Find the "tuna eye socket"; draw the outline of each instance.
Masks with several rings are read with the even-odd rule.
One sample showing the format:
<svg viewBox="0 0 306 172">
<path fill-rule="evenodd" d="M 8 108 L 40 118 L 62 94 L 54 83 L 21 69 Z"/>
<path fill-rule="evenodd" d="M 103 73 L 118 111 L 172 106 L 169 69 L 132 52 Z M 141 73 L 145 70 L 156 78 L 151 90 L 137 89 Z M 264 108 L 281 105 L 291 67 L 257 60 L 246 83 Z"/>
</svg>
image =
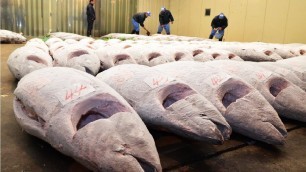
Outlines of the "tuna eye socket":
<svg viewBox="0 0 306 172">
<path fill-rule="evenodd" d="M 163 101 L 163 107 L 166 108 L 170 106 L 174 103 L 184 98 L 193 94 L 196 92 L 189 87 L 185 85 L 181 85 L 177 84 L 178 85 L 173 85 L 170 87 L 168 87 L 169 91 L 167 96 L 166 97 Z"/>
<path fill-rule="evenodd" d="M 175 61 L 177 61 L 181 60 L 184 55 L 184 53 L 176 53 L 175 56 Z"/>
<path fill-rule="evenodd" d="M 88 124 L 88 123 L 101 119 L 105 119 L 110 117 L 112 115 L 108 114 L 104 114 L 99 112 L 92 111 L 87 112 L 85 115 L 84 114 L 81 118 L 77 126 L 77 128 L 78 130 L 82 128 Z"/>
<path fill-rule="evenodd" d="M 214 59 L 218 57 L 219 56 L 221 55 L 219 54 L 216 53 L 212 54 L 212 56 Z"/>
<path fill-rule="evenodd" d="M 300 50 L 300 54 L 303 55 L 306 53 L 306 50 Z"/>
<path fill-rule="evenodd" d="M 204 52 L 201 50 L 194 50 L 193 52 L 193 56 L 195 56 L 202 53 Z"/>
<path fill-rule="evenodd" d="M 273 53 L 274 52 L 268 50 L 263 53 L 266 54 L 268 56 L 272 55 Z"/>
<path fill-rule="evenodd" d="M 162 55 L 159 53 L 152 53 L 150 54 L 149 55 L 149 59 L 148 60 L 150 61 Z"/>
<path fill-rule="evenodd" d="M 288 82 L 284 80 L 280 79 L 276 80 L 274 80 L 271 84 L 269 89 L 271 94 L 275 97 L 284 89 L 287 87 L 288 87 Z"/>
<path fill-rule="evenodd" d="M 130 112 L 130 110 L 119 102 L 113 97 L 104 97 L 106 98 L 102 100 L 94 99 L 91 100 L 86 103 L 85 106 L 90 106 L 92 107 L 88 111 L 83 114 L 82 115 L 78 122 L 76 126 L 78 130 L 90 123 L 101 119 L 105 119 L 109 118 L 113 115 L 120 112 Z M 79 109 L 85 108 L 83 106 L 79 106 Z M 93 108 L 92 106 L 96 106 L 94 107 Z"/>
<path fill-rule="evenodd" d="M 227 108 L 230 104 L 236 101 L 236 100 L 241 98 L 248 94 L 250 90 L 249 89 L 247 86 L 243 85 L 237 85 L 239 86 L 235 86 L 235 88 L 226 92 L 223 97 L 222 100 L 223 105 Z"/>
<path fill-rule="evenodd" d="M 231 59 L 235 57 L 236 55 L 233 54 L 229 54 L 229 59 Z"/>
<path fill-rule="evenodd" d="M 129 58 L 129 56 L 125 54 L 119 54 L 121 55 L 117 55 L 115 58 L 115 64 L 117 64 L 124 60 L 130 59 Z"/>
<path fill-rule="evenodd" d="M 87 51 L 83 50 L 77 50 L 79 51 L 75 51 L 70 54 L 69 57 L 71 59 L 75 57 L 77 57 L 85 54 L 89 54 Z"/>
<path fill-rule="evenodd" d="M 41 59 L 37 56 L 33 55 L 29 55 L 31 56 L 27 56 L 27 59 L 31 61 L 35 61 L 34 62 L 43 64 L 47 65 L 46 62 Z"/>
</svg>

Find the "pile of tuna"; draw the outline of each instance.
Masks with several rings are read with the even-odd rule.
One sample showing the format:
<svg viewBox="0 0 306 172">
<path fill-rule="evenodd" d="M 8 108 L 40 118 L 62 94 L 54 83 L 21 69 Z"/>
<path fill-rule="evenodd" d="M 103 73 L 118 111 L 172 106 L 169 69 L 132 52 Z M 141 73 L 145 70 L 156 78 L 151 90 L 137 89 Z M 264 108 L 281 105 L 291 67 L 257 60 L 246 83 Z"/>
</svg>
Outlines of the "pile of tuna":
<svg viewBox="0 0 306 172">
<path fill-rule="evenodd" d="M 23 36 L 22 35 L 22 34 L 17 33 L 7 30 L 1 30 L 0 28 L 0 43 L 21 43 L 26 42 L 27 39 Z"/>
<path fill-rule="evenodd" d="M 97 171 L 124 171 L 128 168 L 132 171 L 161 171 L 159 156 L 153 138 L 146 127 L 167 131 L 186 138 L 217 144 L 221 144 L 230 138 L 232 131 L 269 144 L 284 144 L 287 133 L 286 129 L 280 117 L 306 122 L 306 56 L 302 56 L 305 45 L 293 46 L 279 45 L 287 48 L 273 48 L 276 44 L 252 43 L 235 43 L 200 40 L 171 41 L 167 40 L 122 40 L 122 33 L 120 39 L 98 40 L 87 38 L 81 40 L 52 38 L 45 42 L 35 39 L 28 41 L 25 46 L 15 50 L 9 58 L 8 63 L 10 69 L 16 78 L 21 79 L 15 91 L 14 110 L 17 121 L 27 132 L 46 141 L 59 151 L 75 159 L 90 169 Z M 246 62 L 246 59 L 258 61 L 276 61 L 274 62 Z M 151 38 L 163 37 L 167 36 L 156 35 Z"/>
</svg>

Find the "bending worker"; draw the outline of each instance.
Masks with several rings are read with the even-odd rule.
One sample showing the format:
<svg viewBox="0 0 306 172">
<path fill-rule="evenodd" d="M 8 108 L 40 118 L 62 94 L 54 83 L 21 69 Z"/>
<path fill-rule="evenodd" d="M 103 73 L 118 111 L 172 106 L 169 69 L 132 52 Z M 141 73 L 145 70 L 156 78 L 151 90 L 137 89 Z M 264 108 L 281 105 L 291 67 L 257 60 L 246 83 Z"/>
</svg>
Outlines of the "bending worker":
<svg viewBox="0 0 306 172">
<path fill-rule="evenodd" d="M 223 13 L 220 13 L 220 14 L 214 17 L 211 23 L 212 30 L 210 35 L 209 38 L 210 39 L 212 39 L 215 35 L 217 31 L 220 35 L 219 41 L 222 41 L 224 35 L 224 31 L 225 29 L 228 25 L 228 21 L 226 17 Z"/>
<path fill-rule="evenodd" d="M 133 27 L 132 34 L 136 34 L 139 35 L 139 25 L 145 30 L 147 31 L 147 35 L 150 35 L 150 32 L 145 28 L 144 23 L 145 19 L 152 14 L 148 11 L 149 12 L 145 12 L 137 13 L 133 16 L 132 21 Z"/>
<path fill-rule="evenodd" d="M 161 11 L 159 15 L 159 19 L 160 25 L 159 25 L 157 33 L 160 34 L 161 34 L 162 30 L 165 29 L 167 35 L 170 35 L 170 27 L 169 23 L 170 21 L 172 25 L 174 20 L 174 19 L 170 11 L 168 10 L 164 7 L 163 8 L 162 6 Z"/>
</svg>

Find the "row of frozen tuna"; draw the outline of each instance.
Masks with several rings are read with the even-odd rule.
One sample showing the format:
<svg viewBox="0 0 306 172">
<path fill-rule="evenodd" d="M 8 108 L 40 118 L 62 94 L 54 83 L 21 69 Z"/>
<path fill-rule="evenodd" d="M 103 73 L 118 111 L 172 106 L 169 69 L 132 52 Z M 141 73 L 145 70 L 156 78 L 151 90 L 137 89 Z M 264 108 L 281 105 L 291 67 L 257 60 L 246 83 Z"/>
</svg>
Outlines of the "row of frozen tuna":
<svg viewBox="0 0 306 172">
<path fill-rule="evenodd" d="M 204 39 L 193 37 L 182 36 L 172 35 L 166 35 L 156 34 L 149 37 L 141 35 L 134 35 L 118 33 L 112 33 L 101 37 L 104 38 L 136 40 L 152 41 L 167 42 L 179 42 L 191 44 L 200 45 L 206 48 L 216 48 L 229 51 L 237 55 L 243 59 L 249 61 L 273 61 L 292 57 L 306 54 L 306 45 L 297 43 L 291 44 L 281 44 L 257 42 L 249 42 L 245 43 L 239 42 L 225 42 L 213 41 L 208 39 Z"/>
<path fill-rule="evenodd" d="M 85 71 L 95 76 L 99 72 L 120 64 L 140 64 L 150 66 L 176 61 L 202 61 L 202 62 L 214 60 L 227 59 L 242 61 L 240 57 L 230 51 L 218 47 L 218 43 L 210 44 L 212 41 L 155 41 L 148 41 L 140 40 L 134 41 L 130 40 L 122 41 L 118 39 L 111 39 L 107 41 L 99 40 L 95 40 L 91 38 L 84 38 L 78 41 L 67 36 L 70 39 L 65 39 L 65 41 L 59 38 L 51 38 L 44 43 L 42 40 L 36 38 L 28 41 L 25 46 L 15 50 L 10 56 L 8 60 L 8 65 L 10 70 L 17 79 L 21 78 L 32 71 L 45 67 L 57 66 L 70 67 Z M 240 54 L 243 58 L 245 60 L 255 59 L 255 61 L 259 61 L 268 57 L 267 51 L 271 54 L 277 54 L 270 51 L 262 50 L 263 51 L 256 50 L 257 54 L 251 53 L 252 49 L 246 50 L 247 54 Z M 230 47 L 226 45 L 225 47 Z"/>
<path fill-rule="evenodd" d="M 160 161 L 152 137 L 145 126 L 165 130 L 187 138 L 218 144 L 230 138 L 232 130 L 248 137 L 271 144 L 284 144 L 287 133 L 286 129 L 278 115 L 295 120 L 306 122 L 306 92 L 286 79 L 288 77 L 305 86 L 306 56 L 288 59 L 286 63 L 261 63 L 265 66 L 271 67 L 280 72 L 283 76 L 277 74 L 252 63 L 224 60 L 203 63 L 190 61 L 168 63 L 151 67 L 133 64 L 119 65 L 100 73 L 95 77 L 75 69 L 54 67 L 37 70 L 27 75 L 21 79 L 15 91 L 14 110 L 16 118 L 20 125 L 29 133 L 44 140 L 61 152 L 72 157 L 90 169 L 102 171 L 161 171 Z"/>
<path fill-rule="evenodd" d="M 59 66 L 64 67 L 70 67 L 85 71 L 93 75 L 97 75 L 98 71 L 102 71 L 119 64 L 137 64 L 135 63 L 151 66 L 174 61 L 187 60 L 193 60 L 204 61 L 216 59 L 230 59 L 241 60 L 240 58 L 229 52 L 215 49 L 195 48 L 193 53 L 190 45 L 188 50 L 186 47 L 189 46 L 178 44 L 166 44 L 150 43 L 127 41 L 123 41 L 116 39 L 106 41 L 100 40 L 95 40 L 91 38 L 86 38 L 79 41 L 72 39 L 67 39 L 64 41 L 58 38 L 51 38 L 44 43 L 41 39 L 35 38 L 30 40 L 22 47 L 17 49 L 9 56 L 8 63 L 9 69 L 18 80 L 32 71 L 45 67 Z"/>
</svg>

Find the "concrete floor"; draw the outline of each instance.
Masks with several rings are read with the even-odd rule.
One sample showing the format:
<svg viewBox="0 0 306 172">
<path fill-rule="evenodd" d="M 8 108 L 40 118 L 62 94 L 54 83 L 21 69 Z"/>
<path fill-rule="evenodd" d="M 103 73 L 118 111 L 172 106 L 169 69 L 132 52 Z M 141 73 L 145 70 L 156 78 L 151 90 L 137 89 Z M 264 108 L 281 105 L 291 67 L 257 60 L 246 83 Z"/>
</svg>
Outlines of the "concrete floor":
<svg viewBox="0 0 306 172">
<path fill-rule="evenodd" d="M 249 171 L 247 172 L 270 171 L 284 172 L 293 171 L 306 171 L 306 124 L 298 122 L 282 119 L 288 130 L 288 136 L 286 140 L 286 144 L 282 146 L 273 146 L 258 142 L 234 133 L 231 137 L 231 140 L 227 141 L 222 145 L 214 145 L 188 140 L 166 133 L 150 131 L 155 139 L 161 162 L 164 171 L 212 171 L 216 172 L 221 171 Z M 72 159 L 63 155 L 54 149 L 48 144 L 24 132 L 15 120 L 12 104 L 13 97 L 13 92 L 17 83 L 9 71 L 6 62 L 10 53 L 15 49 L 24 45 L 22 44 L 0 44 L 1 58 L 1 172 L 27 171 L 36 172 L 44 171 L 48 172 L 63 171 L 71 171 L 75 172 L 88 170 Z"/>
</svg>

